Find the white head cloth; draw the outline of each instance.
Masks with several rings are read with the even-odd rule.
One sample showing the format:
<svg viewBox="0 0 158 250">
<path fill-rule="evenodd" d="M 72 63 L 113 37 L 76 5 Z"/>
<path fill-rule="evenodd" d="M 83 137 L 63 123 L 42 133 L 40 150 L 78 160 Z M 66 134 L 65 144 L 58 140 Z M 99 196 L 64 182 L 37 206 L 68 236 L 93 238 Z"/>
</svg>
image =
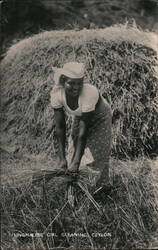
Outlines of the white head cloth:
<svg viewBox="0 0 158 250">
<path fill-rule="evenodd" d="M 85 69 L 85 67 L 83 63 L 74 62 L 70 62 L 65 64 L 64 64 L 63 68 L 52 67 L 53 71 L 55 72 L 54 75 L 54 80 L 56 85 L 59 85 L 60 76 L 63 75 L 64 75 L 70 78 L 75 79 L 79 79 L 84 77 Z"/>
</svg>

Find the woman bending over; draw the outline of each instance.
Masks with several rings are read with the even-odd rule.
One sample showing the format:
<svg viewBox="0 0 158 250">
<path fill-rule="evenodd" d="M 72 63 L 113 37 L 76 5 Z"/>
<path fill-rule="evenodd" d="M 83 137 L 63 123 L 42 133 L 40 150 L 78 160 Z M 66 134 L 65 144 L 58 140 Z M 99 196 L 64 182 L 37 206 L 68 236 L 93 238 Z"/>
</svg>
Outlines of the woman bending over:
<svg viewBox="0 0 158 250">
<path fill-rule="evenodd" d="M 99 181 L 99 186 L 109 184 L 109 173 L 111 146 L 111 138 L 112 116 L 111 108 L 95 86 L 91 84 L 83 82 L 84 78 L 84 63 L 70 62 L 64 65 L 63 68 L 52 68 L 55 71 L 54 76 L 55 86 L 51 93 L 51 104 L 54 110 L 56 129 L 59 147 L 58 153 L 60 165 L 60 167 L 72 172 L 78 172 L 80 165 L 81 159 L 84 153 L 85 148 L 88 147 L 92 154 L 95 161 L 95 168 L 100 170 L 101 174 Z M 66 124 L 65 120 L 65 112 L 69 115 L 73 117 L 73 122 L 71 135 L 73 140 L 74 148 L 74 152 L 69 167 L 67 164 L 65 153 Z"/>
</svg>

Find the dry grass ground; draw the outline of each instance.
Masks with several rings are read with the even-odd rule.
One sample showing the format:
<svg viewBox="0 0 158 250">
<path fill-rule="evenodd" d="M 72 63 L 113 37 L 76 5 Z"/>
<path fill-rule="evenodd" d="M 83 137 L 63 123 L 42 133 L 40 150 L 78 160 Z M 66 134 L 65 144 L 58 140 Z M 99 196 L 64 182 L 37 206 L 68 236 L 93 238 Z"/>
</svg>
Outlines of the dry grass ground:
<svg viewBox="0 0 158 250">
<path fill-rule="evenodd" d="M 89 248 L 122 249 L 142 249 L 158 247 L 157 229 L 158 215 L 158 193 L 157 182 L 158 176 L 157 161 L 152 161 L 146 158 L 142 158 L 134 161 L 128 161 L 112 160 L 111 179 L 114 185 L 114 189 L 108 197 L 102 196 L 98 198 L 96 207 L 91 200 L 77 185 L 76 188 L 76 195 L 78 198 L 74 208 L 70 205 L 66 197 L 67 181 L 67 177 L 55 177 L 49 180 L 33 182 L 33 174 L 41 172 L 41 169 L 49 171 L 55 168 L 55 162 L 50 158 L 43 156 L 32 156 L 26 155 L 21 158 L 11 156 L 7 153 L 2 152 L 2 171 L 1 178 L 2 184 L 1 188 L 2 228 L 2 249 L 42 249 L 50 249 L 60 247 L 79 249 Z M 84 185 L 92 195 L 93 188 L 87 184 L 85 178 Z M 79 235 L 73 237 L 69 235 L 61 236 L 65 232 Z M 36 233 L 35 237 L 26 236 L 27 233 Z M 48 233 L 56 233 L 57 236 L 48 236 Z M 42 236 L 36 236 L 40 232 Z M 103 236 L 95 235 L 98 233 Z"/>
</svg>

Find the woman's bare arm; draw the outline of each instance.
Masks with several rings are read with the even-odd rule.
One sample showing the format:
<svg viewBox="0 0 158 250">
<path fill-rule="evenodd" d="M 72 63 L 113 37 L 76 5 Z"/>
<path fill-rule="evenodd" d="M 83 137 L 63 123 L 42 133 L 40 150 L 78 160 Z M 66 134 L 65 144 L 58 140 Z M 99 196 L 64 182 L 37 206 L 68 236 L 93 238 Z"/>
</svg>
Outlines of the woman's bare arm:
<svg viewBox="0 0 158 250">
<path fill-rule="evenodd" d="M 58 153 L 60 161 L 61 167 L 67 167 L 66 159 L 65 154 L 65 145 L 66 129 L 66 125 L 65 116 L 64 112 L 62 108 L 58 109 L 54 109 L 54 114 L 56 126 L 56 130 L 58 143 L 59 147 Z"/>
<path fill-rule="evenodd" d="M 70 168 L 71 171 L 77 171 L 79 168 L 80 162 L 85 150 L 87 136 L 89 125 L 90 124 L 93 113 L 94 112 L 89 112 L 87 113 L 83 113 L 82 117 L 80 118 L 79 125 L 79 132 L 74 145 L 75 149 L 72 161 Z"/>
</svg>

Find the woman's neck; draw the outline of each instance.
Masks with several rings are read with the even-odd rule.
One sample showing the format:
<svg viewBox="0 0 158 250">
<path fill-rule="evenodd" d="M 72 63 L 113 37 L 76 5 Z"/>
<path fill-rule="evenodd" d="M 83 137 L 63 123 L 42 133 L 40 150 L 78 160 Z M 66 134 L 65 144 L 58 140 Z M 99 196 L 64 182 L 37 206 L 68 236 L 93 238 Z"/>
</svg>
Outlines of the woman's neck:
<svg viewBox="0 0 158 250">
<path fill-rule="evenodd" d="M 78 102 L 79 96 L 72 96 L 65 92 L 66 100 L 66 102 L 70 109 L 75 110 L 78 108 Z"/>
</svg>

